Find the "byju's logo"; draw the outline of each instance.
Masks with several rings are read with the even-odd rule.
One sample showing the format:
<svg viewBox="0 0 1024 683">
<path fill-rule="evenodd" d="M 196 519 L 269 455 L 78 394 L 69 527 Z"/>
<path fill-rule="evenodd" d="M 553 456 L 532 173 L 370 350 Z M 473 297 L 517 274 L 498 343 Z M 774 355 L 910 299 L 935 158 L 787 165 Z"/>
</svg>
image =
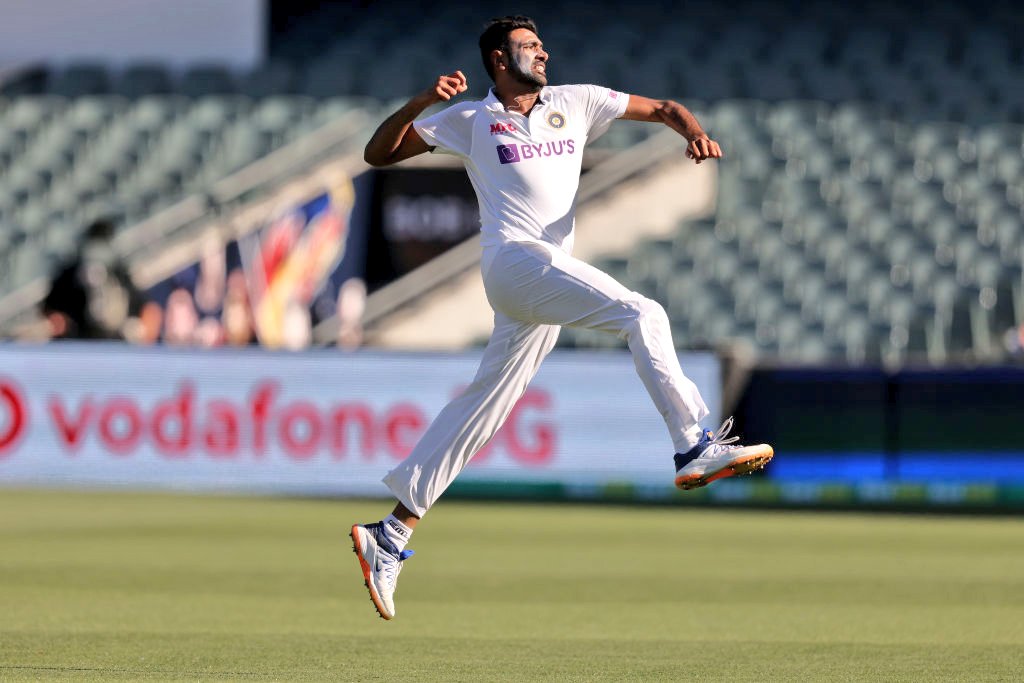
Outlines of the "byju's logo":
<svg viewBox="0 0 1024 683">
<path fill-rule="evenodd" d="M 497 145 L 496 149 L 499 157 L 500 163 L 503 164 L 518 163 L 521 159 L 517 145 L 512 144 L 510 145 Z"/>
<path fill-rule="evenodd" d="M 521 161 L 544 157 L 561 156 L 565 154 L 571 155 L 575 153 L 575 141 L 571 140 L 548 141 L 542 144 L 532 143 L 501 145 L 496 146 L 497 153 L 501 164 L 517 163 Z"/>
</svg>

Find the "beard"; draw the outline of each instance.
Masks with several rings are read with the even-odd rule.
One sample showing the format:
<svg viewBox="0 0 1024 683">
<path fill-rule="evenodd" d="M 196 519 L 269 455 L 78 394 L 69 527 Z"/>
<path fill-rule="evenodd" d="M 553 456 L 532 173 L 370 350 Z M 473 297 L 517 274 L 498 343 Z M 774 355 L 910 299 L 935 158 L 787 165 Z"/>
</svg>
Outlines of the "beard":
<svg viewBox="0 0 1024 683">
<path fill-rule="evenodd" d="M 509 73 L 521 84 L 539 89 L 547 84 L 546 74 L 537 73 L 532 70 L 533 61 L 529 56 L 523 55 L 517 55 L 509 59 Z"/>
</svg>

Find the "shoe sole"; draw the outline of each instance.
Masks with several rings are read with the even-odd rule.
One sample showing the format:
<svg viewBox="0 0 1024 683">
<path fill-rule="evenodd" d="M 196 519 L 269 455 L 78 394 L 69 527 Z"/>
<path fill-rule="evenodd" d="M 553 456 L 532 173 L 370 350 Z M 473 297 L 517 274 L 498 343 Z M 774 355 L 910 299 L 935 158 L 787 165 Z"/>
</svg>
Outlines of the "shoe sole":
<svg viewBox="0 0 1024 683">
<path fill-rule="evenodd" d="M 353 551 L 357 556 L 364 579 L 364 584 L 369 592 L 371 600 L 379 616 L 383 619 L 390 620 L 392 616 L 387 615 L 378 594 L 373 587 L 370 578 L 371 569 L 368 563 L 363 559 L 363 550 L 359 541 L 359 536 L 356 531 L 358 525 L 354 525 L 349 533 L 353 546 Z"/>
<path fill-rule="evenodd" d="M 734 476 L 747 475 L 764 468 L 773 457 L 774 452 L 771 446 L 764 445 L 763 448 L 743 456 L 718 471 L 709 474 L 682 476 L 676 477 L 675 482 L 676 487 L 685 490 L 689 490 L 705 486 L 717 480 Z"/>
</svg>

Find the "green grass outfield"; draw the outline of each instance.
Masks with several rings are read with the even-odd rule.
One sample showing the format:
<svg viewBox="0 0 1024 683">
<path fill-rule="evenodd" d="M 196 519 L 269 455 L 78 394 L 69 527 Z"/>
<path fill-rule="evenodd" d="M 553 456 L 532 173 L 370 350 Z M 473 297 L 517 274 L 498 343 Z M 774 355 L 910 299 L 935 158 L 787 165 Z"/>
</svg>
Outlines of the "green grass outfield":
<svg viewBox="0 0 1024 683">
<path fill-rule="evenodd" d="M 419 551 L 400 578 L 396 620 L 384 623 L 373 611 L 347 537 L 348 524 L 376 519 L 386 510 L 383 502 L 297 500 L 0 490 L 0 681 L 28 680 L 635 681 L 1019 681 L 1024 679 L 1024 521 L 1019 519 L 706 510 L 692 508 L 442 503 L 430 513 L 411 545 Z"/>
</svg>

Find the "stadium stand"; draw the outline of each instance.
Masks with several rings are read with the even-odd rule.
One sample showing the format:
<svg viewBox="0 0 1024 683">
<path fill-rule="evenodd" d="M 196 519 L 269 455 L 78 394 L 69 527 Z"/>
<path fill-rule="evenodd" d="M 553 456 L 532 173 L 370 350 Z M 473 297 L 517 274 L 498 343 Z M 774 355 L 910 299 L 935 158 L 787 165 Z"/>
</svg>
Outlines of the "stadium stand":
<svg viewBox="0 0 1024 683">
<path fill-rule="evenodd" d="M 1004 124 L 975 127 L 944 123 L 908 124 L 887 119 L 882 112 L 858 105 L 827 106 L 819 102 L 764 103 L 724 101 L 713 106 L 706 116 L 725 149 L 737 150 L 735 160 L 720 163 L 718 207 L 713 218 L 682 224 L 672 241 L 642 244 L 624 260 L 610 260 L 600 265 L 632 287 L 666 303 L 682 347 L 705 347 L 733 338 L 749 339 L 763 354 L 804 362 L 843 357 L 851 362 L 901 360 L 911 356 L 939 359 L 952 353 L 984 359 L 997 354 L 997 336 L 1021 323 L 1022 298 L 1021 177 L 1003 172 L 991 159 L 1004 153 L 1017 159 L 1024 144 L 1024 127 Z M 563 345 L 592 346 L 594 336 L 565 331 Z"/>
<path fill-rule="evenodd" d="M 628 9 L 608 2 L 600 19 L 587 2 L 532 7 L 552 52 L 553 77 L 560 82 L 595 82 L 643 94 L 674 97 L 691 105 L 730 155 L 722 164 L 715 216 L 681 225 L 674 239 L 638 246 L 635 251 L 601 265 L 624 281 L 666 303 L 681 347 L 700 347 L 743 338 L 763 354 L 794 360 L 898 361 L 917 356 L 937 361 L 956 353 L 983 360 L 998 354 L 1001 332 L 1024 322 L 1021 227 L 1024 193 L 1024 89 L 1019 88 L 1021 11 L 1014 2 L 989 3 L 981 14 L 965 3 L 930 5 L 871 3 L 855 7 L 810 4 L 795 14 L 789 2 L 748 3 L 728 10 L 712 2 L 687 3 L 684 22 L 671 2 L 628 5 L 629 22 L 608 22 L 607 14 Z M 452 38 L 476 35 L 481 15 L 441 2 L 331 4 L 275 34 L 268 63 L 242 75 L 215 64 L 198 64 L 178 74 L 159 64 L 140 63 L 119 71 L 91 62 L 52 69 L 39 93 L 0 98 L 0 297 L 74 250 L 82 227 L 97 215 L 110 215 L 127 227 L 356 107 L 377 121 L 401 99 L 453 65 L 462 65 L 478 90 L 486 81 L 473 40 Z M 645 127 L 615 126 L 598 144 L 615 150 L 629 147 L 648 135 Z M 561 343 L 578 347 L 618 344 L 602 336 L 566 331 Z M 416 16 L 402 31 L 388 30 L 390 16 Z"/>
</svg>

